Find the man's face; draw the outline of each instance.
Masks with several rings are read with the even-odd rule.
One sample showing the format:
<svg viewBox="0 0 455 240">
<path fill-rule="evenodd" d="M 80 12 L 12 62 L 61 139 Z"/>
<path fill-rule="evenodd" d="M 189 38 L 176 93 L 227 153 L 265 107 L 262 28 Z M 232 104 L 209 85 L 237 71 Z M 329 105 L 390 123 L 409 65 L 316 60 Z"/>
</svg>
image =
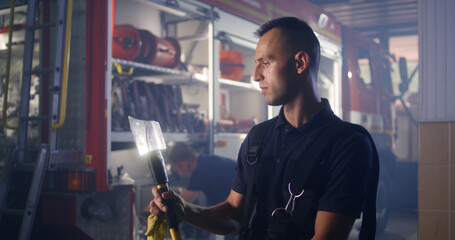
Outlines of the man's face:
<svg viewBox="0 0 455 240">
<path fill-rule="evenodd" d="M 273 105 L 275 106 L 285 104 L 293 100 L 296 96 L 300 88 L 297 76 L 296 64 L 294 57 L 286 47 L 286 43 L 281 35 L 281 30 L 277 28 L 273 28 L 262 36 L 259 41 L 256 49 L 255 60 L 256 64 L 253 75 L 255 81 L 258 81 L 262 93 L 265 97 L 266 104 Z"/>
<path fill-rule="evenodd" d="M 171 168 L 181 176 L 190 177 L 191 177 L 192 172 L 189 167 L 189 162 L 186 161 L 174 162 L 171 161 Z"/>
</svg>

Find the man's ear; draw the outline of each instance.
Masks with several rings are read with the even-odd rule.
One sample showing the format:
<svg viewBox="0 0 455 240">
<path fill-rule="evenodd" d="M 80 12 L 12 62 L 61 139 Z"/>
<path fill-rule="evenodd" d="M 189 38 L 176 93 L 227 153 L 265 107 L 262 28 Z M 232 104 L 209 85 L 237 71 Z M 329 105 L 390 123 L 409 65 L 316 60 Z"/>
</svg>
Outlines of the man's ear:
<svg viewBox="0 0 455 240">
<path fill-rule="evenodd" d="M 309 58 L 308 54 L 304 51 L 299 51 L 299 52 L 295 54 L 296 66 L 297 72 L 300 74 L 304 72 L 309 66 Z"/>
</svg>

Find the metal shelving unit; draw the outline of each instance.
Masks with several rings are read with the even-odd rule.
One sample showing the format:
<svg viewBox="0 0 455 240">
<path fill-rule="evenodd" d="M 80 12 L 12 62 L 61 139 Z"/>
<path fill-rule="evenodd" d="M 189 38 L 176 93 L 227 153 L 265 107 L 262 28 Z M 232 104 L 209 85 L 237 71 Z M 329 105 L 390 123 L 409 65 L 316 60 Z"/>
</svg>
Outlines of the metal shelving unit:
<svg viewBox="0 0 455 240">
<path fill-rule="evenodd" d="M 182 64 L 177 68 L 170 68 L 115 58 L 110 58 L 110 64 L 112 68 L 112 75 L 124 79 L 139 79 L 143 81 L 167 85 L 177 85 L 184 89 L 194 90 L 198 96 L 185 96 L 190 103 L 201 104 L 199 109 L 205 116 L 206 129 L 201 133 L 185 132 L 163 132 L 167 141 L 198 142 L 206 142 L 209 153 L 216 153 L 217 144 L 228 136 L 229 139 L 238 139 L 228 152 L 234 152 L 238 150 L 236 145 L 240 143 L 248 129 L 241 125 L 238 129 L 222 126 L 226 119 L 233 120 L 234 124 L 249 119 L 262 121 L 268 118 L 267 108 L 263 102 L 258 84 L 247 77 L 253 72 L 255 39 L 252 33 L 257 26 L 246 22 L 232 15 L 228 16 L 223 12 L 197 1 L 188 0 L 179 1 L 180 5 L 178 14 L 173 7 L 168 6 L 162 7 L 158 2 L 151 5 L 149 1 L 136 0 L 130 7 L 120 9 L 130 11 L 134 7 L 145 8 L 154 8 L 160 15 L 159 20 L 161 27 L 155 29 L 155 33 L 161 32 L 161 35 L 172 37 L 178 40 L 182 48 Z M 240 63 L 243 69 L 242 79 L 231 80 L 225 77 L 226 73 L 222 71 L 220 51 L 235 52 L 242 52 L 244 63 Z M 132 141 L 131 133 L 124 131 L 110 131 L 108 138 L 111 143 L 126 143 Z M 143 29 L 148 26 L 142 24 L 141 19 L 133 15 L 124 14 L 119 19 L 117 11 L 115 24 L 131 24 Z M 240 21 L 245 28 L 237 29 L 232 27 L 232 21 Z M 151 18 L 147 22 L 156 22 Z M 139 12 L 135 15 L 140 16 Z M 247 32 L 251 33 L 248 37 Z"/>
</svg>

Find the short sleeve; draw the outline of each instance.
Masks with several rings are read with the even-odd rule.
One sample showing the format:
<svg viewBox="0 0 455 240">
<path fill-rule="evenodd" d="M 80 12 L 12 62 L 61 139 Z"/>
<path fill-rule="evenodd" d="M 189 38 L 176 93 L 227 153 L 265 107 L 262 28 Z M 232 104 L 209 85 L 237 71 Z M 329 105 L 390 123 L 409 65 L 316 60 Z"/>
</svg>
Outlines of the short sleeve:
<svg viewBox="0 0 455 240">
<path fill-rule="evenodd" d="M 354 132 L 347 137 L 343 136 L 334 146 L 334 150 L 331 155 L 329 160 L 325 163 L 328 167 L 327 172 L 327 181 L 319 202 L 319 210 L 334 212 L 359 218 L 365 202 L 369 187 L 372 173 L 373 151 L 369 138 L 365 134 L 358 132 Z"/>
</svg>

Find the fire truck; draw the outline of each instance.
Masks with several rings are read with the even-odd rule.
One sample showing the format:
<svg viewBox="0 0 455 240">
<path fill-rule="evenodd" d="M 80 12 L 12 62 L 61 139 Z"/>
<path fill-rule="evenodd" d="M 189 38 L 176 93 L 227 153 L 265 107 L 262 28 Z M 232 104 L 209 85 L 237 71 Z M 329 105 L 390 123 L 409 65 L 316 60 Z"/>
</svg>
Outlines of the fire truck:
<svg viewBox="0 0 455 240">
<path fill-rule="evenodd" d="M 328 98 L 335 113 L 345 120 L 362 125 L 371 132 L 379 151 L 381 166 L 377 208 L 378 230 L 384 230 L 388 216 L 388 196 L 394 174 L 395 156 L 393 152 L 396 131 L 393 89 L 390 74 L 391 56 L 380 45 L 338 22 L 331 14 L 306 1 L 240 0 L 105 0 L 89 1 L 57 0 L 27 1 L 13 0 L 11 4 L 1 4 L 0 57 L 2 124 L 0 131 L 1 174 L 0 199 L 0 236 L 4 239 L 143 239 L 145 213 L 144 208 L 152 198 L 150 190 L 154 183 L 146 162 L 137 152 L 126 116 L 158 121 L 167 142 L 188 142 L 207 153 L 222 155 L 235 159 L 240 145 L 249 129 L 255 124 L 275 116 L 280 108 L 266 106 L 257 84 L 252 79 L 255 46 L 258 40 L 252 33 L 265 21 L 279 16 L 297 16 L 307 21 L 314 30 L 321 43 L 321 61 L 318 82 L 321 97 Z M 185 181 L 168 170 L 171 186 L 184 186 Z"/>
</svg>

